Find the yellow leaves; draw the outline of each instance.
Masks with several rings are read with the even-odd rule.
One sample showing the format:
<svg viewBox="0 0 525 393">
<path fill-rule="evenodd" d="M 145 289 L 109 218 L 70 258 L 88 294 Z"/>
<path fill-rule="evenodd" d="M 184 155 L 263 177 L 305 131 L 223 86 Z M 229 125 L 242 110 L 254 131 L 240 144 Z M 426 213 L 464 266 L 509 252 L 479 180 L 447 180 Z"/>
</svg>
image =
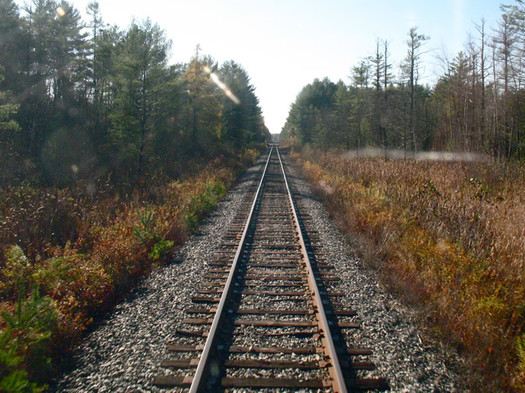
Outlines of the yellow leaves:
<svg viewBox="0 0 525 393">
<path fill-rule="evenodd" d="M 382 267 L 386 277 L 394 277 L 393 282 L 403 292 L 424 300 L 435 314 L 443 330 L 457 337 L 473 353 L 481 354 L 492 362 L 497 359 L 501 369 L 514 367 L 516 356 L 520 357 L 521 366 L 515 369 L 515 386 L 525 387 L 525 342 L 521 341 L 515 352 L 509 351 L 525 323 L 525 314 L 519 305 L 525 303 L 525 258 L 525 206 L 522 201 L 525 184 L 523 165 L 517 167 L 486 163 L 451 163 L 383 160 L 377 159 L 348 159 L 310 150 L 299 159 L 307 174 L 323 193 L 335 215 L 344 219 L 344 226 L 365 240 L 366 247 L 376 249 L 364 250 L 364 254 L 381 255 L 389 262 Z"/>
<path fill-rule="evenodd" d="M 1 190 L 0 207 L 0 241 L 3 245 L 0 249 L 0 310 L 12 313 L 16 310 L 16 299 L 32 299 L 29 295 L 31 288 L 39 288 L 46 303 L 57 316 L 56 323 L 44 332 L 54 341 L 50 348 L 58 349 L 55 357 L 63 356 L 62 347 L 69 350 L 93 321 L 93 317 L 111 308 L 119 297 L 154 267 L 170 260 L 172 249 L 183 242 L 185 236 L 182 215 L 189 204 L 201 195 L 205 195 L 205 201 L 210 206 L 219 200 L 234 181 L 237 172 L 218 158 L 193 177 L 156 186 L 150 185 L 125 196 L 120 196 L 109 187 L 98 194 L 86 197 L 71 190 L 39 189 L 23 186 L 16 189 Z M 245 150 L 244 155 L 245 161 L 252 161 L 257 153 L 253 150 Z M 138 224 L 145 236 L 134 236 L 134 230 Z M 146 220 L 145 211 L 152 211 L 152 220 Z M 0 321 L 3 329 L 6 322 Z M 142 212 L 142 222 L 138 212 Z"/>
<path fill-rule="evenodd" d="M 241 162 L 245 164 L 246 165 L 254 165 L 257 161 L 258 156 L 259 158 L 259 153 L 257 150 L 253 149 L 246 148 L 244 149 L 243 149 L 240 155 Z"/>
<path fill-rule="evenodd" d="M 517 368 L 518 372 L 515 377 L 514 382 L 515 386 L 519 389 L 525 390 L 525 333 L 522 333 L 521 336 L 517 337 L 516 342 L 516 351 L 518 355 L 518 361 Z"/>
<path fill-rule="evenodd" d="M 7 248 L 5 252 L 5 266 L 1 273 L 7 279 L 15 281 L 19 280 L 23 280 L 27 279 L 28 274 L 31 269 L 28 259 L 24 253 L 21 247 L 17 245 L 14 245 Z"/>
<path fill-rule="evenodd" d="M 495 318 L 506 312 L 507 306 L 503 300 L 496 294 L 488 294 L 477 298 L 475 303 L 473 313 L 480 313 L 487 318 Z"/>
</svg>

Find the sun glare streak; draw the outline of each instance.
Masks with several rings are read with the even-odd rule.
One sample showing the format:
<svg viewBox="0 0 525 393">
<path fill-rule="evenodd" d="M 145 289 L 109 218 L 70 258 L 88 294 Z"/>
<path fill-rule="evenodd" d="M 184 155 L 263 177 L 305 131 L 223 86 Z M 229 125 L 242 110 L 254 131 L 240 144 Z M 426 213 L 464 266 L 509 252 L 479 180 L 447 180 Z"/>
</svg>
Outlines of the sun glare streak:
<svg viewBox="0 0 525 393">
<path fill-rule="evenodd" d="M 362 158 L 371 158 L 384 157 L 393 160 L 412 159 L 424 161 L 446 161 L 481 162 L 488 161 L 489 157 L 481 154 L 464 152 L 415 152 L 392 149 L 385 150 L 378 148 L 363 148 L 365 149 L 347 151 L 343 154 L 347 159 Z"/>
<path fill-rule="evenodd" d="M 222 82 L 216 74 L 212 72 L 210 68 L 208 66 L 204 66 L 203 68 L 205 72 L 209 75 L 211 80 L 224 92 L 226 96 L 232 100 L 235 104 L 239 105 L 240 101 L 233 93 L 228 87 L 227 85 Z"/>
</svg>

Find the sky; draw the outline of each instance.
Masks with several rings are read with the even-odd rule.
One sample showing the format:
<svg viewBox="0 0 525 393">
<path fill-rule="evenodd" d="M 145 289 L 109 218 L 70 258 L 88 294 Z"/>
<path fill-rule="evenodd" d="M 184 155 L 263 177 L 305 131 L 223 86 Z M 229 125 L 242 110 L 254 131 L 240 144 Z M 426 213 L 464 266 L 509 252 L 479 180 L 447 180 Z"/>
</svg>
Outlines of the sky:
<svg viewBox="0 0 525 393">
<path fill-rule="evenodd" d="M 171 63 L 187 63 L 195 53 L 196 46 L 200 44 L 201 54 L 212 56 L 220 64 L 231 59 L 241 65 L 249 75 L 262 109 L 266 125 L 272 133 L 279 133 L 286 120 L 290 107 L 303 87 L 315 79 L 327 77 L 335 82 L 350 83 L 351 69 L 363 59 L 374 54 L 377 39 L 388 40 L 390 57 L 394 72 L 398 73 L 399 64 L 407 54 L 407 33 L 411 27 L 417 27 L 419 33 L 431 36 L 424 48 L 422 76 L 431 83 L 443 69 L 441 58 L 452 59 L 465 45 L 470 35 L 477 39 L 476 26 L 484 17 L 488 31 L 496 26 L 501 13 L 498 0 L 235 0 L 147 0 L 98 0 L 104 22 L 126 29 L 133 20 L 139 22 L 147 18 L 161 27 L 172 42 Z M 89 0 L 69 0 L 81 13 L 87 22 L 86 8 Z M 23 5 L 26 0 L 17 0 L 18 5 Z M 506 0 L 507 5 L 515 0 Z"/>
</svg>

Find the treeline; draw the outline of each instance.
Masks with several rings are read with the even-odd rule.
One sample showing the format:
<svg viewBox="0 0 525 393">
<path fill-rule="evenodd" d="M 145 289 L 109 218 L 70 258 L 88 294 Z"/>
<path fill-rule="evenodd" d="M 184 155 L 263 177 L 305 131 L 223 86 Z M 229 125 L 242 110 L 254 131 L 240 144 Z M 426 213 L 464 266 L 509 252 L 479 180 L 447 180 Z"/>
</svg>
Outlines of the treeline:
<svg viewBox="0 0 525 393">
<path fill-rule="evenodd" d="M 137 283 L 157 267 L 173 262 L 173 253 L 197 228 L 233 184 L 243 166 L 254 163 L 269 134 L 264 124 L 260 107 L 246 71 L 232 60 L 221 65 L 198 51 L 188 64 L 168 65 L 170 44 L 162 29 L 149 21 L 133 23 L 125 30 L 104 24 L 97 2 L 88 5 L 89 22 L 82 21 L 79 12 L 65 1 L 35 0 L 20 11 L 12 0 L 0 0 L 0 217 L 0 392 L 39 392 L 71 362 L 71 354 L 86 330 L 99 320 Z"/>
<path fill-rule="evenodd" d="M 402 62 L 395 77 L 387 40 L 378 40 L 374 54 L 351 69 L 351 84 L 334 83 L 327 79 L 317 80 L 304 87 L 291 107 L 287 121 L 280 137 L 299 144 L 308 144 L 322 148 L 335 147 L 349 149 L 372 147 L 387 149 L 401 149 L 406 155 L 420 150 L 444 150 L 487 154 L 497 159 L 525 158 L 525 48 L 525 4 L 520 0 L 516 4 L 501 6 L 502 14 L 496 29 L 488 29 L 483 19 L 476 27 L 477 34 L 453 60 L 442 59 L 445 71 L 433 86 L 422 85 L 422 58 L 428 51 L 428 37 L 411 28 L 408 33 L 406 58 Z"/>
<path fill-rule="evenodd" d="M 66 1 L 34 0 L 21 11 L 12 0 L 0 0 L 0 183 L 7 184 L 26 179 L 42 184 L 66 185 L 76 180 L 106 178 L 115 183 L 133 186 L 142 179 L 154 176 L 176 177 L 191 165 L 191 160 L 208 160 L 219 155 L 233 153 L 265 141 L 268 134 L 254 89 L 245 70 L 232 60 L 219 66 L 212 58 L 196 54 L 188 64 L 168 65 L 170 42 L 161 28 L 149 20 L 134 22 L 125 30 L 104 23 L 97 1 L 88 4 L 89 21 L 82 21 L 78 10 Z M 225 94 L 212 78 L 221 80 L 231 89 Z"/>
</svg>

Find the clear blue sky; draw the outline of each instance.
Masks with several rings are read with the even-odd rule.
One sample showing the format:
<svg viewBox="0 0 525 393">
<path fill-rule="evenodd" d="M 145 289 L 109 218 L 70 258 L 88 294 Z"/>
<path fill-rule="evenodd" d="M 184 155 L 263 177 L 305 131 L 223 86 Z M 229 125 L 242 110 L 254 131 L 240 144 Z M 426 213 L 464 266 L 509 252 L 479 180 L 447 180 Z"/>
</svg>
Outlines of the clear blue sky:
<svg viewBox="0 0 525 393">
<path fill-rule="evenodd" d="M 410 27 L 417 26 L 420 33 L 431 36 L 425 47 L 428 52 L 424 58 L 424 76 L 429 80 L 435 80 L 434 74 L 440 71 L 438 57 L 445 55 L 452 59 L 463 48 L 469 33 L 476 34 L 475 25 L 485 17 L 488 31 L 495 26 L 500 15 L 500 0 L 242 0 L 147 0 L 99 0 L 104 22 L 126 28 L 134 17 L 137 22 L 148 17 L 163 28 L 173 43 L 171 63 L 188 62 L 195 51 L 196 45 L 200 44 L 203 54 L 209 54 L 221 63 L 227 60 L 233 60 L 242 65 L 250 76 L 259 98 L 267 126 L 272 133 L 279 133 L 286 119 L 290 106 L 303 86 L 318 78 L 328 77 L 335 82 L 340 79 L 349 84 L 350 69 L 362 59 L 374 53 L 376 38 L 387 39 L 390 43 L 391 58 L 396 74 L 400 62 L 405 57 L 407 33 Z M 84 16 L 88 0 L 71 0 Z M 17 0 L 18 4 L 23 4 L 25 0 Z M 506 4 L 515 2 L 507 0 Z"/>
</svg>

